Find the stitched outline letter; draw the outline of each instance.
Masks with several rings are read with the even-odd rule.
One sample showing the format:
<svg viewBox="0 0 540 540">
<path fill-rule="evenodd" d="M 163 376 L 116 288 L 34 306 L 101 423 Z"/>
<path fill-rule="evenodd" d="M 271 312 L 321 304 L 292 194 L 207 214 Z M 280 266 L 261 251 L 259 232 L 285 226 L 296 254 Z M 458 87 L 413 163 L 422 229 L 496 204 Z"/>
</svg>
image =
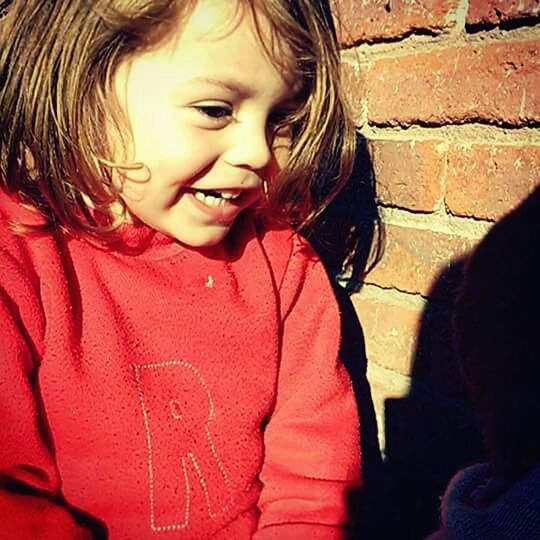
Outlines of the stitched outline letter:
<svg viewBox="0 0 540 540">
<path fill-rule="evenodd" d="M 214 401 L 208 386 L 198 370 L 191 363 L 180 361 L 150 364 L 133 364 L 138 395 L 146 434 L 150 508 L 150 526 L 153 531 L 160 532 L 188 529 L 196 512 L 199 519 L 209 518 L 213 519 L 223 512 L 228 510 L 232 497 L 231 483 L 216 448 L 210 429 L 215 413 Z M 198 486 L 205 502 L 205 508 L 195 509 L 193 499 Z M 171 509 L 178 509 L 173 516 Z M 216 482 L 222 484 L 215 489 Z"/>
</svg>

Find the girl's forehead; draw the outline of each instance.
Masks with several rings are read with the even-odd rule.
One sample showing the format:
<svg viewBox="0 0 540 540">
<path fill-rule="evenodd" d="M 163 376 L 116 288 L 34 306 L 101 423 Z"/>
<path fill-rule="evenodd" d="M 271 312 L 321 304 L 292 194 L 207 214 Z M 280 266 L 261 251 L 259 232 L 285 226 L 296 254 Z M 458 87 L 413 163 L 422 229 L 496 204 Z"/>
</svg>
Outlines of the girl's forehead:
<svg viewBox="0 0 540 540">
<path fill-rule="evenodd" d="M 244 97 L 259 97 L 270 104 L 294 99 L 302 83 L 296 79 L 296 70 L 287 68 L 284 58 L 289 54 L 291 66 L 295 64 L 292 55 L 284 45 L 280 50 L 280 55 L 263 40 L 273 41 L 271 24 L 263 19 L 255 20 L 251 10 L 239 1 L 221 0 L 199 0 L 191 11 L 187 13 L 171 32 L 168 39 L 153 49 L 131 58 L 118 73 L 117 90 L 120 96 L 125 92 L 125 82 L 132 81 L 131 89 L 155 85 L 155 81 L 160 81 L 159 90 L 175 102 L 191 95 L 196 97 L 207 89 L 209 94 L 223 94 L 209 90 L 219 88 Z"/>
<path fill-rule="evenodd" d="M 249 54 L 259 55 L 269 61 L 288 83 L 294 86 L 299 82 L 295 80 L 296 68 L 296 60 L 286 40 L 277 36 L 274 25 L 249 2 L 245 0 L 197 0 L 189 11 L 179 21 L 171 36 L 170 44 L 172 54 L 184 57 L 190 54 L 197 54 L 198 50 L 204 50 L 199 45 L 204 45 L 204 49 L 208 51 L 214 48 L 216 53 L 237 51 Z M 239 60 L 233 54 L 228 60 L 232 62 Z"/>
<path fill-rule="evenodd" d="M 228 31 L 239 23 L 245 15 L 246 9 L 246 4 L 241 0 L 198 0 L 192 4 L 192 8 L 187 14 L 186 18 L 180 22 L 180 27 L 185 26 L 188 32 L 199 32 L 203 34 L 223 33 Z"/>
</svg>

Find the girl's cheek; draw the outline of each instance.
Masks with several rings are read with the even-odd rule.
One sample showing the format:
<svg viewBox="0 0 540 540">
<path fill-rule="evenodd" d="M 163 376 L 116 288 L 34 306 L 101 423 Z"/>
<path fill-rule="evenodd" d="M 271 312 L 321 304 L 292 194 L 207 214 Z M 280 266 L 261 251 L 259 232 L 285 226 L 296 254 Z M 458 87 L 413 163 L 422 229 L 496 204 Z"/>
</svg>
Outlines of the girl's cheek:
<svg viewBox="0 0 540 540">
<path fill-rule="evenodd" d="M 141 183 L 137 183 L 132 180 L 128 180 L 123 182 L 121 190 L 121 196 L 129 206 L 129 202 L 139 202 L 143 200 L 145 193 L 145 186 Z"/>
</svg>

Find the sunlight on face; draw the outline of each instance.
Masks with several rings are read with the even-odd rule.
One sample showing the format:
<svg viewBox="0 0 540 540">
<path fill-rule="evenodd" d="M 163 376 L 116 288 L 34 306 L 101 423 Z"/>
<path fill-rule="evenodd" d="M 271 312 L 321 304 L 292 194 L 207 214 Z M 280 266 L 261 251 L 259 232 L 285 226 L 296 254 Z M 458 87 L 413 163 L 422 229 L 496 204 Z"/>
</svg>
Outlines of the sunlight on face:
<svg viewBox="0 0 540 540">
<path fill-rule="evenodd" d="M 249 11 L 228 0 L 199 0 L 194 9 L 165 44 L 130 60 L 120 67 L 115 81 L 118 97 L 131 127 L 132 139 L 127 151 L 128 162 L 138 162 L 144 165 L 139 171 L 125 171 L 118 180 L 122 187 L 121 195 L 131 214 L 154 229 L 163 232 L 191 247 L 213 246 L 223 240 L 239 213 L 260 198 L 263 179 L 269 179 L 288 157 L 288 139 L 282 133 L 277 136 L 274 124 L 292 104 L 294 91 L 280 74 L 262 46 Z"/>
</svg>

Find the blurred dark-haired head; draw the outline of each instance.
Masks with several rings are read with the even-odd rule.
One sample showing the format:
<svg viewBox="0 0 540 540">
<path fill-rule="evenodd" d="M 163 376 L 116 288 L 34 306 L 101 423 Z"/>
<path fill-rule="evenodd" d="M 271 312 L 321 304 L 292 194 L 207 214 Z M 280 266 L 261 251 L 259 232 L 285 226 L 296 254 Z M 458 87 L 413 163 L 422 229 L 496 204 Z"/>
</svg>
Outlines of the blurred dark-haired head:
<svg viewBox="0 0 540 540">
<path fill-rule="evenodd" d="M 457 301 L 455 318 L 456 346 L 467 385 L 482 427 L 485 443 L 493 465 L 499 474 L 519 476 L 540 460 L 540 347 L 540 186 L 531 195 L 493 227 L 472 254 L 466 266 L 462 288 Z"/>
</svg>

